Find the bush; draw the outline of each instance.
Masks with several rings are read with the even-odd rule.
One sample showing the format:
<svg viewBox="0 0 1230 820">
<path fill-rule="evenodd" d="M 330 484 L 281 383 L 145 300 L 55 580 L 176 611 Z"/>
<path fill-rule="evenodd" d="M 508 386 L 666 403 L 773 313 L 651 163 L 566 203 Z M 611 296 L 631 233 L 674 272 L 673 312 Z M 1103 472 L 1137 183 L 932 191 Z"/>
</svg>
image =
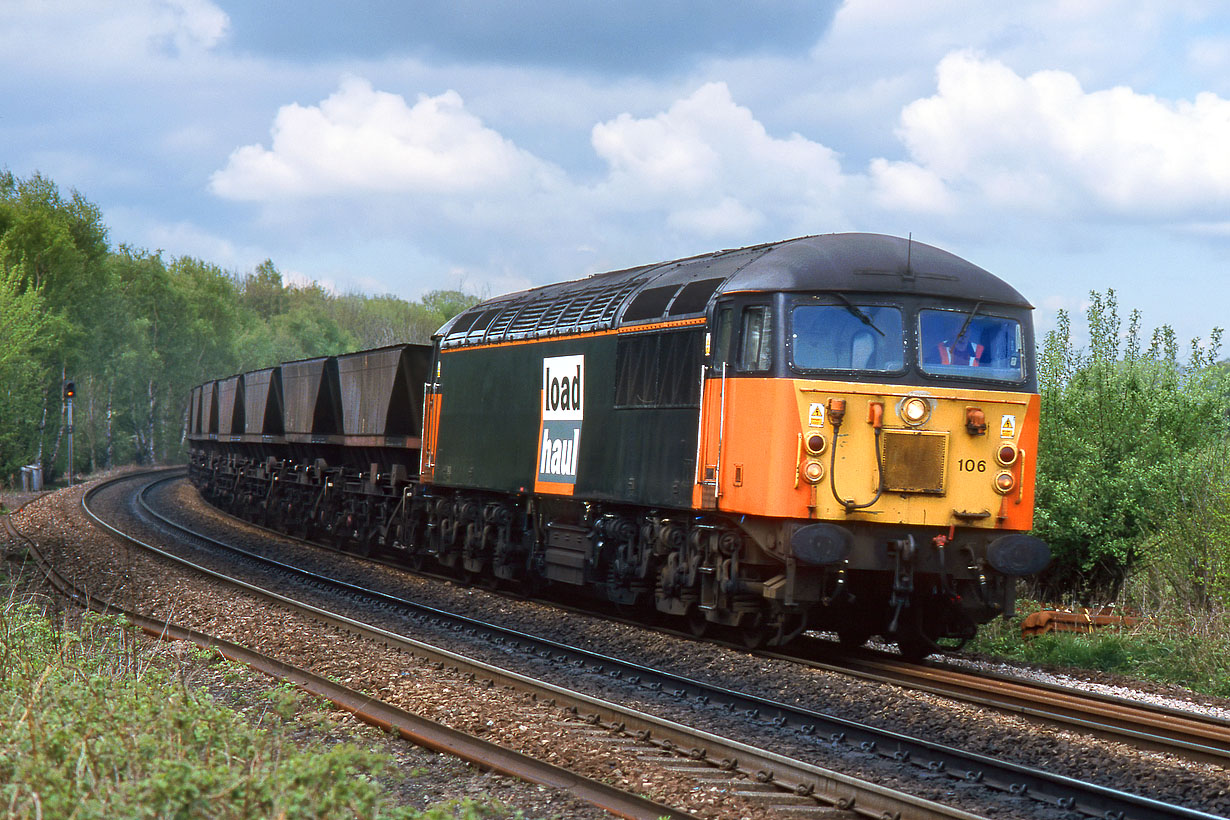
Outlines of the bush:
<svg viewBox="0 0 1230 820">
<path fill-rule="evenodd" d="M 290 818 L 417 817 L 412 810 L 390 806 L 374 777 L 386 766 L 386 758 L 350 745 L 297 747 L 284 729 L 271 726 L 260 729 L 147 659 L 128 627 L 110 619 L 88 616 L 80 633 L 59 630 L 33 606 L 11 599 L 0 615 L 0 798 L 12 817 L 139 818 L 143 817 L 216 818 L 283 817 Z"/>
<path fill-rule="evenodd" d="M 1083 603 L 1117 600 L 1130 572 L 1146 558 L 1155 564 L 1164 557 L 1181 587 L 1200 575 L 1219 572 L 1223 562 L 1166 554 L 1185 538 L 1200 537 L 1201 543 L 1225 553 L 1227 542 L 1216 543 L 1207 527 L 1217 521 L 1208 511 L 1229 497 L 1224 477 L 1210 484 L 1204 469 L 1207 455 L 1225 448 L 1230 400 L 1225 367 L 1214 364 L 1220 347 L 1221 329 L 1213 330 L 1207 348 L 1194 339 L 1186 366 L 1180 362 L 1174 332 L 1166 325 L 1154 332 L 1148 349 L 1142 348 L 1139 312 L 1132 312 L 1127 332 L 1123 334 L 1113 289 L 1104 296 L 1093 292 L 1087 314 L 1090 342 L 1088 352 L 1074 347 L 1069 317 L 1061 311 L 1056 330 L 1047 335 L 1039 362 L 1039 386 L 1042 399 L 1035 532 L 1050 544 L 1055 560 L 1039 581 L 1038 597 L 1055 600 L 1073 597 Z"/>
</svg>

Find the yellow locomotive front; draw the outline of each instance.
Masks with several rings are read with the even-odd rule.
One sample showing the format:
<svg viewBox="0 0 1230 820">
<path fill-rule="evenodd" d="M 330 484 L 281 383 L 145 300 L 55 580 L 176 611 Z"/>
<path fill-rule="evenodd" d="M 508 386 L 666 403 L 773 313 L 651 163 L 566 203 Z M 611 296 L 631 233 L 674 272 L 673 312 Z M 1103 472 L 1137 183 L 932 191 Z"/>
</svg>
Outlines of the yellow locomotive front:
<svg viewBox="0 0 1230 820">
<path fill-rule="evenodd" d="M 818 282 L 805 272 L 778 278 L 799 289 L 727 292 L 714 306 L 703 394 L 694 506 L 736 519 L 753 547 L 743 558 L 739 586 L 761 590 L 778 624 L 798 613 L 797 623 L 837 632 L 844 643 L 856 645 L 877 634 L 896 640 L 907 655 L 922 656 L 972 636 L 977 625 L 1013 609 L 1016 577 L 1040 571 L 1050 558 L 1045 544 L 1024 534 L 1032 525 L 1039 410 L 1029 305 L 1005 284 L 967 263 L 934 286 L 882 274 L 874 290 L 850 272 Z M 837 285 L 830 290 L 806 290 L 807 285 Z M 960 293 L 962 283 L 973 291 L 973 299 Z"/>
</svg>

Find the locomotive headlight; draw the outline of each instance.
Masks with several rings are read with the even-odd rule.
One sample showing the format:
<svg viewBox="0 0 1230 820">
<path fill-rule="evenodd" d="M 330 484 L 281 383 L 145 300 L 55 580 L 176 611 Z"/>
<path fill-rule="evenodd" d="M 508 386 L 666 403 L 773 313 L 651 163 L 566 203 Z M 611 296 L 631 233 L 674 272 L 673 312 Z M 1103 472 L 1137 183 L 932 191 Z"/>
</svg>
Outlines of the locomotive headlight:
<svg viewBox="0 0 1230 820">
<path fill-rule="evenodd" d="M 803 472 L 804 478 L 810 483 L 815 484 L 821 481 L 824 476 L 824 468 L 822 464 L 816 461 L 809 461 L 804 465 Z"/>
<path fill-rule="evenodd" d="M 994 483 L 994 487 L 997 492 L 1005 495 L 1011 492 L 1016 486 L 1016 479 L 1012 474 L 1006 471 L 1002 471 L 995 476 Z"/>
<path fill-rule="evenodd" d="M 815 456 L 821 455 L 826 450 L 826 440 L 819 432 L 811 431 L 804 436 L 804 446 L 808 453 Z"/>
<path fill-rule="evenodd" d="M 898 408 L 900 417 L 908 424 L 914 426 L 921 424 L 926 421 L 930 414 L 930 404 L 924 399 L 917 396 L 912 396 L 903 400 Z"/>
<path fill-rule="evenodd" d="M 1010 466 L 1016 462 L 1019 454 L 1017 449 L 1012 443 L 1007 443 L 1000 446 L 996 452 L 995 456 L 997 463 L 1005 467 Z"/>
</svg>

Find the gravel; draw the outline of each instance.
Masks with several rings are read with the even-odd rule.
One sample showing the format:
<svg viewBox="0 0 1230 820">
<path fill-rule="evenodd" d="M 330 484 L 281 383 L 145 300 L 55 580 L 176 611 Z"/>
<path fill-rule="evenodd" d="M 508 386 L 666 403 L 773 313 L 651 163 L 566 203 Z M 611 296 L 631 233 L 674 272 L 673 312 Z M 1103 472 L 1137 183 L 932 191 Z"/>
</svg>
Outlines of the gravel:
<svg viewBox="0 0 1230 820">
<path fill-rule="evenodd" d="M 367 693 L 406 710 L 566 768 L 581 775 L 606 781 L 706 819 L 769 818 L 764 810 L 733 795 L 727 786 L 706 784 L 667 771 L 647 771 L 606 744 L 596 741 L 564 710 L 502 688 L 491 688 L 419 659 L 320 624 L 214 584 L 96 534 L 84 520 L 79 506 L 82 488 L 76 487 L 43 497 L 15 518 L 19 527 L 38 541 L 64 575 L 98 596 L 173 622 L 251 647 Z M 487 792 L 529 817 L 608 817 L 605 813 L 562 792 L 487 774 Z M 476 793 L 473 779 L 456 779 L 459 761 L 435 755 L 444 762 L 442 771 L 414 779 L 433 783 L 432 796 L 463 797 Z"/>
<path fill-rule="evenodd" d="M 190 526 L 261 544 L 263 551 L 316 565 L 403 597 L 688 675 L 924 738 L 1219 814 L 1230 811 L 1230 778 L 1224 770 L 1054 729 L 946 699 L 753 656 L 711 644 L 683 640 L 538 603 L 520 601 L 380 567 L 356 563 L 344 556 L 277 540 L 231 522 L 204 505 L 185 481 L 167 490 L 167 501 Z M 336 634 L 229 593 L 209 589 L 198 579 L 186 579 L 166 568 L 153 569 L 109 540 L 92 537 L 80 526 L 79 488 L 45 498 L 18 521 L 23 528 L 56 549 L 58 567 L 71 567 L 92 585 L 144 603 L 153 614 L 172 615 L 177 622 L 243 642 L 452 725 L 523 751 L 539 749 L 589 774 L 632 788 L 707 818 L 759 816 L 720 790 L 712 792 L 683 777 L 640 783 L 635 764 L 564 732 L 559 712 L 496 690 L 476 690 L 473 684 L 379 647 L 365 647 L 352 636 Z M 1063 817 L 1063 813 L 1040 811 L 1031 801 L 990 795 L 984 789 L 938 776 L 907 775 L 872 755 L 838 750 L 801 737 L 789 736 L 693 705 L 682 706 L 604 679 L 572 681 L 594 694 L 680 720 L 699 721 L 704 728 L 791 754 L 806 755 L 815 763 L 991 816 Z M 553 672 L 495 647 L 467 647 L 542 678 Z M 1163 697 L 1186 704 L 1181 708 L 1226 708 L 1226 703 L 1123 689 L 1121 697 Z M 532 787 L 524 802 L 506 801 L 536 817 L 558 812 Z M 416 635 L 437 644 L 457 637 Z M 559 816 L 587 816 L 566 811 Z"/>
<path fill-rule="evenodd" d="M 790 662 L 769 660 L 708 643 L 684 640 L 590 616 L 562 611 L 552 606 L 515 601 L 478 590 L 350 561 L 348 557 L 291 543 L 280 547 L 252 528 L 266 552 L 285 550 L 285 556 L 357 582 L 445 609 L 693 677 L 911 735 L 1157 799 L 1219 814 L 1230 813 L 1230 776 L 1222 768 L 1040 725 L 1027 719 L 897 687 L 858 681 L 840 674 L 802 668 Z M 1056 817 L 1064 814 L 1042 810 L 1031 801 L 967 789 L 944 777 L 920 778 L 874 756 L 827 747 L 812 740 L 767 730 L 714 710 L 707 711 L 629 689 L 604 678 L 590 681 L 570 679 L 569 684 L 604 697 L 683 721 L 700 722 L 706 729 L 807 759 L 824 766 L 976 812 L 1017 816 Z M 202 503 L 189 485 L 179 484 L 169 492 L 169 505 L 192 517 L 191 526 L 227 528 L 236 539 L 233 523 Z M 551 671 L 531 666 L 523 671 L 546 677 Z M 492 662 L 515 663 L 523 659 L 506 657 Z"/>
</svg>

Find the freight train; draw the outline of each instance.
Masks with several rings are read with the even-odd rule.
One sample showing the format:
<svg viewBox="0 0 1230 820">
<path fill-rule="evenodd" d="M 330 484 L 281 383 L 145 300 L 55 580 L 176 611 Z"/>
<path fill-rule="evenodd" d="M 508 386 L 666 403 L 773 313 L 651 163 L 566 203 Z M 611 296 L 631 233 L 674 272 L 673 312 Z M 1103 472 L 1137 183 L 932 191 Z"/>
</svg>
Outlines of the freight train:
<svg viewBox="0 0 1230 820">
<path fill-rule="evenodd" d="M 446 322 L 427 345 L 401 345 L 287 363 L 202 384 L 192 390 L 189 411 L 190 479 L 208 501 L 234 514 L 292 534 L 451 572 L 462 580 L 577 591 L 631 613 L 675 617 L 696 635 L 721 628 L 752 646 L 786 644 L 805 630 L 833 631 L 847 647 L 881 635 L 914 659 L 963 644 L 987 620 L 1013 612 L 1016 580 L 1045 568 L 1050 550 L 1031 535 L 1039 412 L 1030 303 L 991 273 L 940 249 L 895 236 L 852 233 L 812 236 L 610 272 L 489 299 Z"/>
</svg>

